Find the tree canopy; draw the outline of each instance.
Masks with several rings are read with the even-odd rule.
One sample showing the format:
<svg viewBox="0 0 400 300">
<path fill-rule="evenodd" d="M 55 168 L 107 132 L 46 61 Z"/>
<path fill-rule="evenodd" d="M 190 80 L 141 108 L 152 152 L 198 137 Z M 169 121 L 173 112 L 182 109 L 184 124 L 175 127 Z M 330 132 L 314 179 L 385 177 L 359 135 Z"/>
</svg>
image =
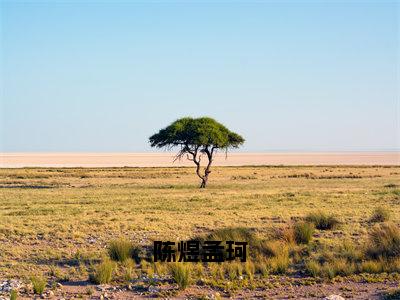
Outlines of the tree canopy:
<svg viewBox="0 0 400 300">
<path fill-rule="evenodd" d="M 188 159 L 194 162 L 197 166 L 196 173 L 203 180 L 200 187 L 204 188 L 207 183 L 209 172 L 211 174 L 210 167 L 213 160 L 213 156 L 218 149 L 222 149 L 226 151 L 231 148 L 236 148 L 244 143 L 244 138 L 238 134 L 229 130 L 225 126 L 213 119 L 208 117 L 194 118 L 186 117 L 177 120 L 149 138 L 150 143 L 152 147 L 163 148 L 172 148 L 176 146 L 181 147 L 175 159 L 179 159 L 186 154 Z M 208 163 L 202 175 L 200 171 L 201 154 L 207 154 Z"/>
<path fill-rule="evenodd" d="M 244 139 L 240 135 L 229 130 L 225 126 L 213 119 L 208 117 L 194 118 L 186 117 L 177 120 L 165 128 L 150 137 L 150 142 L 152 147 L 163 148 L 163 147 L 184 146 L 208 146 L 209 148 L 222 149 L 236 148 L 244 143 Z"/>
</svg>

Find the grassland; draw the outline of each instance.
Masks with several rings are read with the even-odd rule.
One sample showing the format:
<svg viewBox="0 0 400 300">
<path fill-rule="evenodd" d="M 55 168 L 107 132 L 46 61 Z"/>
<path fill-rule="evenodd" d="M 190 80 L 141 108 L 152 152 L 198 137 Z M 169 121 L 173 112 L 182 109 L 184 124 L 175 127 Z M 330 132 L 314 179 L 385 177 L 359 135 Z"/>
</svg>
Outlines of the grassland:
<svg viewBox="0 0 400 300">
<path fill-rule="evenodd" d="M 379 166 L 365 167 L 324 166 L 320 167 L 217 167 L 212 170 L 208 189 L 198 189 L 198 182 L 192 168 L 68 168 L 54 169 L 50 168 L 0 169 L 0 278 L 16 278 L 28 281 L 34 276 L 41 276 L 48 282 L 88 280 L 90 271 L 103 260 L 111 240 L 123 238 L 141 246 L 150 246 L 153 240 L 186 240 L 192 237 L 206 235 L 218 229 L 241 227 L 247 228 L 261 242 L 273 240 L 279 242 L 289 235 L 296 221 L 307 220 L 306 216 L 313 213 L 322 214 L 333 217 L 340 224 L 328 230 L 314 230 L 310 243 L 300 246 L 286 238 L 289 253 L 288 266 L 281 272 L 272 271 L 269 263 L 265 262 L 266 271 L 263 275 L 255 260 L 254 266 L 243 266 L 243 275 L 249 279 L 246 285 L 236 285 L 235 292 L 246 289 L 255 290 L 268 286 L 268 281 L 279 273 L 290 281 L 299 276 L 307 279 L 308 284 L 367 273 L 384 274 L 382 278 L 396 282 L 399 278 L 400 262 L 397 252 L 384 263 L 381 258 L 359 257 L 352 271 L 332 274 L 322 271 L 321 257 L 338 254 L 335 263 L 348 265 L 340 255 L 349 244 L 351 249 L 363 252 L 371 241 L 371 232 L 384 223 L 396 228 L 400 227 L 400 167 Z M 196 278 L 204 278 L 203 283 L 212 288 L 220 289 L 223 296 L 226 289 L 220 288 L 230 279 L 221 274 L 220 281 L 215 279 L 218 272 L 209 267 Z M 133 277 L 149 274 L 148 265 L 131 265 Z M 382 220 L 373 218 L 374 211 L 378 208 L 388 215 Z M 115 280 L 121 284 L 122 274 Z M 159 273 L 169 273 L 164 269 Z"/>
</svg>

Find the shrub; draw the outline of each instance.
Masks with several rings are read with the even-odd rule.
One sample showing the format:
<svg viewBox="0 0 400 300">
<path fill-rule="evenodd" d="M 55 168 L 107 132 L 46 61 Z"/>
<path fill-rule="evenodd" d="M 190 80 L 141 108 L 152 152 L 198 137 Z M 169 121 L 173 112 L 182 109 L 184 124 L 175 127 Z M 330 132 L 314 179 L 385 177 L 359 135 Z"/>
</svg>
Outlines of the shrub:
<svg viewBox="0 0 400 300">
<path fill-rule="evenodd" d="M 46 285 L 46 283 L 45 279 L 41 277 L 33 276 L 31 279 L 32 287 L 33 285 L 33 290 L 35 294 L 39 294 L 39 295 L 43 293 L 45 289 Z"/>
<path fill-rule="evenodd" d="M 299 222 L 294 225 L 294 227 L 295 239 L 298 244 L 308 244 L 310 241 L 314 232 L 314 225 L 306 222 Z"/>
<path fill-rule="evenodd" d="M 371 222 L 384 222 L 389 220 L 390 218 L 390 211 L 383 207 L 377 207 L 373 212 L 373 213 L 370 219 Z"/>
<path fill-rule="evenodd" d="M 16 290 L 12 289 L 14 290 L 11 290 L 10 296 L 10 300 L 17 300 L 17 298 L 18 294 Z"/>
<path fill-rule="evenodd" d="M 341 223 L 333 216 L 329 216 L 322 212 L 315 212 L 317 213 L 312 213 L 307 216 L 306 219 L 309 222 L 314 224 L 317 229 L 322 230 L 330 230 L 335 228 Z"/>
<path fill-rule="evenodd" d="M 394 224 L 381 224 L 381 225 L 372 229 L 370 233 L 369 244 L 366 251 L 367 256 L 374 258 L 384 257 L 388 258 L 397 257 L 400 255 L 400 229 Z"/>
<path fill-rule="evenodd" d="M 114 240 L 109 243 L 108 249 L 108 253 L 110 258 L 115 261 L 123 262 L 128 259 L 133 258 L 138 264 L 140 261 L 140 248 L 136 246 L 131 242 L 127 240 L 123 239 L 117 239 L 119 240 Z"/>
<path fill-rule="evenodd" d="M 178 285 L 181 290 L 184 290 L 190 283 L 190 270 L 189 265 L 182 263 L 175 263 L 170 265 L 170 269 L 172 277 L 174 280 Z"/>
<path fill-rule="evenodd" d="M 89 276 L 89 280 L 94 283 L 97 284 L 103 284 L 110 283 L 112 279 L 113 273 L 115 269 L 115 265 L 116 264 L 111 261 L 107 260 L 105 260 L 95 268 L 94 272 L 92 272 Z"/>
</svg>

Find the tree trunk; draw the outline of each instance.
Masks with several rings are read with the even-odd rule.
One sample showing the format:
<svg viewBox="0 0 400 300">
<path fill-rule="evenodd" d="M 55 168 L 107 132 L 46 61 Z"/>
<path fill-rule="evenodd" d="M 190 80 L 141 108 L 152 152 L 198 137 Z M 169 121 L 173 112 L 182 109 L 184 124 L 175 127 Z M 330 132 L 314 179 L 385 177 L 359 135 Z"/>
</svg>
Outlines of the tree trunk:
<svg viewBox="0 0 400 300">
<path fill-rule="evenodd" d="M 205 188 L 207 184 L 208 179 L 208 175 L 203 177 L 202 176 L 202 181 L 200 187 L 201 188 Z"/>
<path fill-rule="evenodd" d="M 208 163 L 204 171 L 204 175 L 201 174 L 201 164 L 200 166 L 201 157 L 197 157 L 198 149 L 197 147 L 194 151 L 190 151 L 188 152 L 192 155 L 193 159 L 189 159 L 192 160 L 196 165 L 196 173 L 201 180 L 200 188 L 205 188 L 207 184 L 208 178 L 208 177 L 211 172 L 210 168 L 213 160 L 214 147 L 213 147 L 210 152 L 207 146 L 204 150 L 204 151 L 207 155 L 208 161 Z"/>
</svg>

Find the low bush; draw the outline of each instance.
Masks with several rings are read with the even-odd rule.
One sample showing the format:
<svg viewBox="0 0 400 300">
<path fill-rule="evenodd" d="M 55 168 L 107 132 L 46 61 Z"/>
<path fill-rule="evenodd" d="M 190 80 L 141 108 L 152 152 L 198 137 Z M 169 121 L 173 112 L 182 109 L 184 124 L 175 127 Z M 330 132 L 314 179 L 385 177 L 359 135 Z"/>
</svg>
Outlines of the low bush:
<svg viewBox="0 0 400 300">
<path fill-rule="evenodd" d="M 313 213 L 310 213 L 306 218 L 307 221 L 314 224 L 317 229 L 322 230 L 330 230 L 335 228 L 341 223 L 334 216 L 330 215 L 330 216 L 322 212 L 317 212 Z"/>
<path fill-rule="evenodd" d="M 377 207 L 373 212 L 371 218 L 370 217 L 370 222 L 385 222 L 389 220 L 390 218 L 390 214 L 389 210 L 383 207 Z"/>
<path fill-rule="evenodd" d="M 189 286 L 190 282 L 190 268 L 188 264 L 182 263 L 174 263 L 170 265 L 170 269 L 171 275 L 174 280 L 178 285 L 179 289 L 183 290 L 187 288 Z"/>
<path fill-rule="evenodd" d="M 93 272 L 89 274 L 89 280 L 94 283 L 97 284 L 106 284 L 111 282 L 115 268 L 115 263 L 111 261 L 107 260 L 106 260 L 97 266 Z"/>
<path fill-rule="evenodd" d="M 307 244 L 311 241 L 314 231 L 314 225 L 310 223 L 306 222 L 298 222 L 294 225 L 294 229 L 295 239 L 298 244 Z"/>
</svg>

